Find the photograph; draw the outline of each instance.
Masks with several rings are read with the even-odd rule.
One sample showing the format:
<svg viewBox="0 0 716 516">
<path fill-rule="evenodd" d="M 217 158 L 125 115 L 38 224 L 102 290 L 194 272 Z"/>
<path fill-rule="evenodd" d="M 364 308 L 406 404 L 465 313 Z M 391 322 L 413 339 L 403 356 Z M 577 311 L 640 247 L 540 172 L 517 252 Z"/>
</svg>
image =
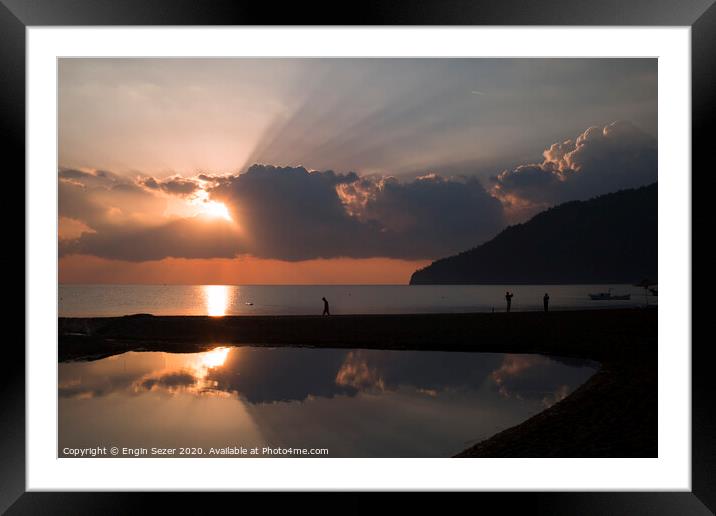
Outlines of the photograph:
<svg viewBox="0 0 716 516">
<path fill-rule="evenodd" d="M 57 58 L 57 178 L 47 171 L 57 188 L 57 459 L 355 458 L 535 458 L 659 458 L 659 60 L 655 57 L 71 57 Z"/>
<path fill-rule="evenodd" d="M 23 320 L 24 346 L 6 345 L 0 407 L 0 514 L 137 514 L 158 501 L 168 512 L 198 514 L 224 500 L 243 508 L 247 497 L 314 512 L 377 509 L 375 497 L 400 492 L 425 512 L 434 493 L 468 495 L 476 507 L 497 506 L 500 513 L 563 516 L 712 514 L 716 506 L 711 349 L 693 334 L 694 293 L 709 291 L 693 281 L 693 198 L 708 191 L 694 182 L 693 170 L 709 170 L 715 82 L 716 8 L 713 0 L 606 0 L 598 4 L 584 0 L 388 3 L 368 0 L 350 11 L 309 4 L 281 6 L 232 2 L 110 2 L 91 0 L 0 0 L 0 107 L 10 200 L 19 188 L 25 207 L 6 219 L 8 278 L 24 274 L 24 299 L 8 304 L 7 321 Z"/>
</svg>

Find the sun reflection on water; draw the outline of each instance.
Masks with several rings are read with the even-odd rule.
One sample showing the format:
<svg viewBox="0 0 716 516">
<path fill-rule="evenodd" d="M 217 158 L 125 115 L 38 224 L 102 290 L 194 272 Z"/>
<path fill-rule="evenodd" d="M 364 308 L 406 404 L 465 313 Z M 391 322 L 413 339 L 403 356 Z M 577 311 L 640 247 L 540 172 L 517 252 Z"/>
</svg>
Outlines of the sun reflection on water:
<svg viewBox="0 0 716 516">
<path fill-rule="evenodd" d="M 224 285 L 205 285 L 203 287 L 207 313 L 210 316 L 220 317 L 226 315 L 227 310 L 229 303 L 229 287 Z"/>
<path fill-rule="evenodd" d="M 206 368 L 211 368 L 221 366 L 225 363 L 227 357 L 230 350 L 230 347 L 220 347 L 214 349 L 211 351 L 200 354 L 201 365 Z"/>
<path fill-rule="evenodd" d="M 220 397 L 230 397 L 234 394 L 217 389 L 218 382 L 210 378 L 210 372 L 225 365 L 232 348 L 228 347 L 218 347 L 206 352 L 174 355 L 162 353 L 163 365 L 156 367 L 150 367 L 150 370 L 140 375 L 132 385 L 132 389 L 134 393 L 153 392 L 163 393 L 172 395 L 185 394 Z"/>
</svg>

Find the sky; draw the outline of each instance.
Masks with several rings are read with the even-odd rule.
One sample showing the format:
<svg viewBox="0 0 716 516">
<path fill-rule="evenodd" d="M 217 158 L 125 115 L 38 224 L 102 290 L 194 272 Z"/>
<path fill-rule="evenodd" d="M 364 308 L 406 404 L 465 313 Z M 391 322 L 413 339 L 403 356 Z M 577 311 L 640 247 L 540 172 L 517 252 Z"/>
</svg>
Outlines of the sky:
<svg viewBox="0 0 716 516">
<path fill-rule="evenodd" d="M 522 222 L 548 206 L 654 182 L 657 177 L 657 60 L 646 59 L 60 59 L 58 69 L 60 283 L 225 283 L 230 284 L 407 283 L 412 272 L 434 260 L 481 244 L 510 224 Z"/>
</svg>

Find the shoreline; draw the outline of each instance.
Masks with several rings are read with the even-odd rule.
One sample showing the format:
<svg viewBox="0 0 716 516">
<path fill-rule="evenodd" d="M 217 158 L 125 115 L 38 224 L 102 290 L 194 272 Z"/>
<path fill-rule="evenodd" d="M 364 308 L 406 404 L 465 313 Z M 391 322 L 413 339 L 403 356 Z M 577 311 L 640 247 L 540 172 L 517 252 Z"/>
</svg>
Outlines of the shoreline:
<svg viewBox="0 0 716 516">
<path fill-rule="evenodd" d="M 462 457 L 656 457 L 658 452 L 657 423 L 657 309 L 629 308 L 548 312 L 449 314 L 297 316 L 162 316 L 140 315 L 94 318 L 58 318 L 58 361 L 91 360 L 131 351 L 199 352 L 223 345 L 275 346 L 515 353 L 540 354 L 586 359 L 599 362 L 602 366 L 589 380 L 555 405 L 517 425 L 475 444 L 457 455 Z"/>
</svg>

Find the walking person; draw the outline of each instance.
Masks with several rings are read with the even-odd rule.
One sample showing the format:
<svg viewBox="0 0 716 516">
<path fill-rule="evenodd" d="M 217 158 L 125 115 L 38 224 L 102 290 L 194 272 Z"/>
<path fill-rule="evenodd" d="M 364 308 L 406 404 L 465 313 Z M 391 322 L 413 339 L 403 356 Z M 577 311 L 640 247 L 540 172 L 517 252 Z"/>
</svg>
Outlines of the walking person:
<svg viewBox="0 0 716 516">
<path fill-rule="evenodd" d="M 550 298 L 548 293 L 545 293 L 543 297 L 544 312 L 548 312 L 549 306 L 549 300 Z"/>
<path fill-rule="evenodd" d="M 330 316 L 329 304 L 325 297 L 322 297 L 322 298 L 324 305 L 322 316 Z"/>
<path fill-rule="evenodd" d="M 515 294 L 508 292 L 510 291 L 506 291 L 505 297 L 506 301 L 506 311 L 509 313 L 511 309 L 511 304 L 512 298 L 514 295 Z"/>
</svg>

